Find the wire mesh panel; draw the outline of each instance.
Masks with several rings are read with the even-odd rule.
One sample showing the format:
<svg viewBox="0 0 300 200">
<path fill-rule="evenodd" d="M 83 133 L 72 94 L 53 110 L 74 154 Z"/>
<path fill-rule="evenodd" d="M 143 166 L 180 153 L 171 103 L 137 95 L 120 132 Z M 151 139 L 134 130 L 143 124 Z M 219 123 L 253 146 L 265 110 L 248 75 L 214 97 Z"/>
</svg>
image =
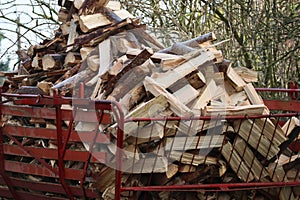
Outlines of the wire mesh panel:
<svg viewBox="0 0 300 200">
<path fill-rule="evenodd" d="M 110 142 L 110 135 L 105 133 L 101 128 L 114 123 L 119 119 L 119 115 L 117 105 L 108 101 L 92 101 L 85 99 L 77 99 L 54 97 L 31 96 L 27 95 L 9 95 L 1 94 L 4 100 L 1 105 L 1 109 L 0 154 L 1 165 L 0 188 L 0 197 L 19 199 L 92 199 L 99 198 L 99 192 L 96 187 L 95 183 L 100 180 L 98 175 L 105 167 L 105 165 L 109 159 L 105 148 Z"/>
<path fill-rule="evenodd" d="M 156 118 L 133 118 L 126 120 L 124 132 L 124 147 L 122 153 L 122 181 L 121 193 L 123 197 L 142 199 L 215 199 L 220 198 L 224 195 L 231 199 L 244 196 L 244 197 L 268 199 L 276 198 L 283 199 L 299 199 L 300 174 L 299 153 L 300 148 L 292 148 L 298 143 L 300 127 L 296 125 L 299 120 L 297 114 L 275 114 L 273 115 L 249 116 L 231 116 L 197 117 L 184 118 L 180 117 Z M 131 132 L 126 131 L 127 124 L 131 124 Z M 284 125 L 280 125 L 280 121 L 287 121 Z"/>
</svg>

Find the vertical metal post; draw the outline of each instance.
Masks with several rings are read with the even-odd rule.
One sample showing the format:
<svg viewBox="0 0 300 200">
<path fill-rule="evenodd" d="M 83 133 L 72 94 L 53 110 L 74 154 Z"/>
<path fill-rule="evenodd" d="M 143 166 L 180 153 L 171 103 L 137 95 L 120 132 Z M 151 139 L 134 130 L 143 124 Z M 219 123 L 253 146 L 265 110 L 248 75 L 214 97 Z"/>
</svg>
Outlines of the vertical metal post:
<svg viewBox="0 0 300 200">
<path fill-rule="evenodd" d="M 5 169 L 5 158 L 4 154 L 3 137 L 3 130 L 1 126 L 0 128 L 0 174 L 3 178 L 5 182 L 8 187 L 10 192 L 14 199 L 18 200 L 20 199 L 16 192 L 15 191 L 13 187 L 13 185 L 11 181 L 7 175 L 6 176 Z M 2 119 L 2 87 L 0 87 L 0 122 Z"/>
<path fill-rule="evenodd" d="M 64 153 L 64 148 L 63 142 L 67 142 L 68 141 L 63 141 L 62 128 L 62 113 L 61 106 L 58 100 L 58 98 L 60 98 L 56 93 L 54 96 L 54 103 L 56 107 L 56 126 L 57 136 L 58 152 L 57 150 L 58 156 L 58 161 L 59 175 L 59 179 L 69 199 L 73 200 L 74 198 L 69 187 L 67 185 L 65 179 L 65 170 L 63 157 Z"/>
</svg>

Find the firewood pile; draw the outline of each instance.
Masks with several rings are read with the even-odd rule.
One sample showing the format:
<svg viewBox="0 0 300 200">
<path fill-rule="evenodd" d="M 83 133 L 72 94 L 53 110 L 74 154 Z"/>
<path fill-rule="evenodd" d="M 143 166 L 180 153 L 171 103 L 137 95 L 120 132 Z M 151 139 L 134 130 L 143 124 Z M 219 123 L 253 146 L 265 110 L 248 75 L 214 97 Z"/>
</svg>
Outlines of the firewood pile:
<svg viewBox="0 0 300 200">
<path fill-rule="evenodd" d="M 298 118 L 292 118 L 281 128 L 273 118 L 243 119 L 234 119 L 235 116 L 268 115 L 269 111 L 255 90 L 252 83 L 257 81 L 257 72 L 240 67 L 233 68 L 230 61 L 224 59 L 221 51 L 217 49 L 218 43 L 213 43 L 218 38 L 211 32 L 187 41 L 176 43 L 167 49 L 147 31 L 145 25 L 139 23 L 138 19 L 122 8 L 118 1 L 103 1 L 61 0 L 59 15 L 60 27 L 55 32 L 55 38 L 46 40 L 42 44 L 33 46 L 26 51 L 17 52 L 22 62 L 17 74 L 5 74 L 8 78 L 3 88 L 9 93 L 50 95 L 57 94 L 64 96 L 78 97 L 80 85 L 84 84 L 84 97 L 96 100 L 112 100 L 121 103 L 126 119 L 135 118 L 148 118 L 187 117 L 191 120 L 135 121 L 125 123 L 124 132 L 124 167 L 123 183 L 128 186 L 167 185 L 249 182 L 282 182 L 295 181 L 295 177 L 299 178 L 299 168 L 297 152 L 292 152 L 287 145 L 299 136 L 293 132 L 299 125 Z M 113 199 L 114 187 L 114 167 L 108 163 L 115 163 L 115 148 L 110 143 L 105 149 L 111 158 L 97 175 L 98 179 L 88 186 L 98 189 L 104 199 Z M 142 198 L 151 199 L 214 199 L 218 198 L 231 199 L 253 194 L 236 192 L 232 193 L 195 192 L 191 193 L 174 193 L 165 191 Z M 290 188 L 264 190 L 257 195 L 263 198 L 295 199 L 300 193 Z M 116 123 L 101 128 L 112 135 L 112 144 L 116 142 Z M 138 199 L 146 194 L 136 193 L 125 193 L 131 199 Z M 80 123 L 80 129 L 89 129 L 91 125 Z M 206 116 L 206 120 L 191 119 L 196 116 Z"/>
</svg>

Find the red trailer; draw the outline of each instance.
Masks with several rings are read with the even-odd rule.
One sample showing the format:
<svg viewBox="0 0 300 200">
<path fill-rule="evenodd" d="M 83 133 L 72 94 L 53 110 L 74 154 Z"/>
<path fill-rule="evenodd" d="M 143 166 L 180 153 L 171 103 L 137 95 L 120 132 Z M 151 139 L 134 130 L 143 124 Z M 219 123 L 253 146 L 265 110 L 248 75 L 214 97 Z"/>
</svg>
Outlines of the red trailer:
<svg viewBox="0 0 300 200">
<path fill-rule="evenodd" d="M 110 165 L 115 171 L 115 193 L 114 199 L 130 199 L 135 194 L 142 194 L 139 199 L 147 199 L 147 194 L 155 195 L 159 192 L 222 192 L 251 191 L 251 198 L 255 200 L 256 194 L 268 192 L 272 194 L 271 198 L 275 198 L 274 195 L 291 195 L 284 198 L 291 199 L 299 199 L 300 177 L 299 156 L 291 158 L 284 167 L 284 172 L 293 169 L 293 173 L 279 177 L 269 177 L 267 182 L 263 175 L 263 171 L 255 175 L 250 171 L 243 174 L 245 181 L 239 179 L 225 180 L 224 176 L 216 178 L 208 177 L 201 184 L 195 180 L 188 181 L 183 184 L 161 184 L 153 181 L 156 164 L 159 160 L 158 153 L 149 155 L 154 160 L 153 171 L 146 172 L 147 176 L 144 176 L 142 171 L 147 163 L 142 163 L 140 169 L 142 173 L 133 172 L 137 178 L 141 180 L 143 184 L 124 184 L 122 177 L 129 174 L 131 169 L 124 170 L 128 162 L 123 150 L 124 124 L 132 122 L 140 123 L 147 122 L 159 122 L 165 126 L 172 121 L 180 122 L 184 121 L 190 124 L 197 122 L 203 125 L 208 122 L 217 124 L 224 121 L 234 121 L 240 126 L 245 119 L 254 121 L 258 119 L 263 121 L 272 120 L 275 125 L 275 129 L 293 117 L 299 117 L 300 103 L 297 98 L 300 89 L 256 89 L 260 92 L 289 92 L 292 98 L 285 100 L 264 100 L 269 109 L 280 111 L 273 114 L 256 116 L 219 116 L 209 117 L 197 116 L 193 117 L 147 118 L 135 118 L 125 119 L 121 106 L 117 102 L 109 101 L 94 101 L 87 99 L 62 97 L 55 95 L 53 97 L 34 95 L 1 94 L 2 100 L 0 107 L 1 116 L 0 143 L 0 197 L 18 199 L 100 199 L 102 194 L 95 188 L 90 186 L 96 181 L 102 180 L 93 173 L 103 164 Z M 113 164 L 109 163 L 107 152 L 101 150 L 99 145 L 111 143 L 111 135 L 101 131 L 100 125 L 116 123 L 117 136 L 115 160 Z M 293 155 L 299 155 L 300 148 L 299 141 L 299 130 L 295 129 L 293 137 L 283 144 L 289 147 Z M 95 127 L 93 131 L 86 131 L 76 130 L 75 125 L 82 122 L 92 123 Z M 44 123 L 34 122 L 34 118 L 54 122 L 55 126 L 50 128 Z M 192 155 L 190 167 L 197 158 L 198 151 L 189 151 Z M 16 117 L 24 119 L 24 124 L 12 123 Z M 238 174 L 243 168 L 242 161 L 235 170 Z M 177 151 L 174 146 L 170 145 L 166 152 Z M 228 155 L 228 159 L 235 159 L 233 149 Z M 201 146 L 201 139 L 200 134 L 195 146 Z M 250 170 L 255 164 L 254 159 L 250 160 Z M 211 140 L 207 148 L 213 147 L 215 141 Z M 260 160 L 264 165 L 268 165 L 269 160 Z M 137 159 L 134 155 L 131 159 L 134 164 Z M 170 160 L 170 154 L 165 153 L 166 159 Z M 222 151 L 225 142 L 224 140 L 219 150 Z M 265 153 L 268 158 L 271 149 Z M 255 152 L 259 148 L 250 147 Z M 248 150 L 244 149 L 242 154 L 246 154 Z M 247 143 L 250 137 L 244 139 Z M 151 146 L 144 146 L 145 150 Z M 34 142 L 36 145 L 27 145 Z M 212 136 L 216 136 L 213 130 Z M 186 150 L 184 144 L 182 150 Z M 250 176 L 254 177 L 250 182 Z M 73 109 L 68 109 L 71 105 Z M 276 176 L 275 169 L 273 175 Z M 78 146 L 82 147 L 79 151 Z M 98 147 L 94 148 L 97 143 Z M 160 150 L 159 146 L 156 150 Z"/>
</svg>

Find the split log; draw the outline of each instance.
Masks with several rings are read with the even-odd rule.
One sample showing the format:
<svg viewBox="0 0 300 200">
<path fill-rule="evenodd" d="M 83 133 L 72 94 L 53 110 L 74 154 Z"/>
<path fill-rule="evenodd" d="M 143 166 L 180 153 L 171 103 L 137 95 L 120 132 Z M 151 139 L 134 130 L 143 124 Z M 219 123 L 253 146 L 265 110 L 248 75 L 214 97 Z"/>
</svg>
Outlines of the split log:
<svg viewBox="0 0 300 200">
<path fill-rule="evenodd" d="M 40 90 L 42 90 L 45 94 L 49 95 L 50 94 L 50 90 L 53 84 L 50 82 L 42 81 L 38 83 L 37 86 Z"/>
<path fill-rule="evenodd" d="M 99 53 L 99 58 L 100 68 L 98 74 L 100 76 L 101 76 L 109 70 L 111 66 L 113 58 L 112 59 L 111 46 L 111 41 L 110 39 L 106 39 L 98 45 Z"/>
<path fill-rule="evenodd" d="M 218 163 L 218 159 L 214 157 L 208 156 L 201 156 L 201 155 L 184 152 L 178 151 L 171 151 L 166 153 L 166 156 L 172 160 L 175 160 L 180 162 L 180 163 L 189 165 L 198 166 L 202 164 L 211 165 L 217 165 Z"/>
<path fill-rule="evenodd" d="M 285 136 L 289 136 L 294 128 L 296 127 L 300 127 L 300 122 L 298 118 L 294 117 L 293 117 L 287 121 L 283 126 L 282 129 L 285 134 Z M 299 139 L 300 139 L 300 136 L 296 137 Z"/>
<path fill-rule="evenodd" d="M 79 34 L 77 31 L 77 26 L 78 26 L 74 20 L 73 18 L 70 22 L 70 27 L 67 43 L 67 47 L 66 52 L 68 52 L 72 50 L 73 48 L 73 46 L 72 45 L 76 42 L 76 38 L 80 35 Z"/>
<path fill-rule="evenodd" d="M 200 93 L 199 98 L 194 102 L 192 106 L 191 106 L 194 113 L 197 114 L 201 113 L 201 110 L 205 108 L 208 104 L 214 95 L 216 90 L 217 90 L 217 86 L 214 80 L 211 80 L 202 90 Z"/>
<path fill-rule="evenodd" d="M 82 58 L 81 60 L 81 56 L 80 53 L 74 52 L 68 52 L 65 58 L 64 65 L 65 66 L 71 67 L 81 62 Z"/>
<path fill-rule="evenodd" d="M 135 67 L 141 65 L 145 62 L 151 57 L 153 53 L 151 50 L 145 49 L 141 52 L 141 53 L 132 60 L 129 64 L 125 66 L 123 70 L 111 79 L 105 87 L 103 87 L 103 91 L 107 91 L 104 93 L 107 95 L 111 93 L 114 87 L 118 82 L 124 74 L 125 74 L 131 70 Z"/>
<path fill-rule="evenodd" d="M 87 57 L 87 64 L 90 70 L 94 71 L 94 72 L 98 71 L 100 64 L 100 62 L 99 55 L 95 55 Z"/>
<path fill-rule="evenodd" d="M 152 78 L 163 87 L 166 88 L 170 87 L 173 84 L 180 79 L 184 78 L 187 75 L 197 70 L 207 63 L 213 62 L 214 58 L 213 54 L 209 52 L 205 52 L 196 57 L 191 59 L 177 67 L 164 73 L 156 73 L 152 75 Z"/>
<path fill-rule="evenodd" d="M 173 95 L 166 90 L 163 86 L 158 83 L 153 79 L 150 77 L 146 77 L 144 81 L 144 87 L 147 89 L 145 90 L 150 92 L 155 96 L 162 95 L 166 98 L 170 105 L 170 109 L 178 116 L 191 116 L 193 115 L 191 110 L 181 102 Z"/>
<path fill-rule="evenodd" d="M 108 8 L 114 11 L 122 9 L 121 8 L 121 3 L 118 1 L 109 1 L 106 6 Z"/>
<path fill-rule="evenodd" d="M 246 84 L 243 79 L 239 76 L 231 66 L 228 66 L 226 73 L 226 76 L 232 85 L 236 90 L 237 91 L 242 91 Z"/>
<path fill-rule="evenodd" d="M 258 105 L 254 105 L 236 106 L 229 106 L 223 105 L 223 103 L 220 104 L 222 105 L 212 106 L 207 106 L 202 110 L 202 114 L 205 116 L 216 116 L 220 115 L 225 116 L 225 115 L 230 116 L 237 116 L 256 115 L 262 115 L 265 109 L 265 105 L 264 104 Z"/>
<path fill-rule="evenodd" d="M 199 96 L 199 92 L 193 87 L 189 84 L 186 85 L 172 94 L 181 102 L 185 105 L 187 105 L 188 104 Z"/>
<path fill-rule="evenodd" d="M 236 72 L 245 82 L 249 83 L 258 82 L 258 72 L 247 68 L 245 67 L 237 67 L 235 68 L 234 68 Z"/>
<path fill-rule="evenodd" d="M 253 174 L 249 168 L 240 156 L 238 151 L 234 149 L 231 143 L 229 142 L 227 142 L 227 143 L 223 145 L 221 149 L 221 153 L 226 160 L 237 175 L 239 178 L 245 182 L 249 182 L 253 180 L 254 179 L 254 175 Z"/>
<path fill-rule="evenodd" d="M 42 62 L 42 58 L 40 58 L 37 54 L 33 59 L 31 66 L 32 64 L 32 68 L 36 69 L 34 70 L 38 70 L 42 69 L 42 65 L 43 67 Z"/>
<path fill-rule="evenodd" d="M 127 118 L 142 117 L 155 117 L 159 116 L 159 114 L 165 110 L 169 105 L 166 99 L 163 95 L 159 95 L 155 98 L 154 98 L 147 102 L 140 105 L 135 109 L 129 113 L 128 114 L 126 117 Z M 138 125 L 143 126 L 150 122 L 147 122 L 139 124 L 136 122 L 129 122 L 124 125 L 124 130 L 126 135 L 131 135 L 136 133 L 134 132 L 138 129 Z"/>
<path fill-rule="evenodd" d="M 138 66 L 129 71 L 121 77 L 121 78 L 116 84 L 113 90 L 109 96 L 108 99 L 112 98 L 118 101 L 119 101 L 120 98 L 124 97 L 124 95 L 132 89 L 138 84 L 142 82 L 146 76 L 150 75 L 151 69 L 151 68 L 155 68 L 154 67 L 153 63 L 149 60 L 148 60 L 140 66 Z"/>
<path fill-rule="evenodd" d="M 107 17 L 100 13 L 96 13 L 98 14 L 88 15 L 83 15 L 79 17 L 79 21 L 80 29 L 85 33 L 91 32 L 93 30 L 97 28 L 102 27 L 108 25 L 109 25 L 112 23 Z"/>
<path fill-rule="evenodd" d="M 256 125 L 252 120 L 245 120 L 240 124 L 240 120 L 238 120 L 234 122 L 234 128 L 236 133 L 240 136 L 250 145 L 269 161 L 272 158 L 276 155 L 277 155 L 280 150 L 278 146 L 273 145 L 271 141 L 264 135 L 262 133 L 261 128 Z"/>
<path fill-rule="evenodd" d="M 211 32 L 203 35 L 201 35 L 195 38 L 181 43 L 183 45 L 189 46 L 192 47 L 199 47 L 199 44 L 209 41 L 213 41 L 216 40 L 216 37 L 214 33 Z M 171 47 L 158 51 L 161 53 L 168 53 L 170 51 L 172 47 Z"/>
<path fill-rule="evenodd" d="M 197 49 L 188 46 L 181 43 L 174 43 L 176 44 L 172 45 L 169 51 L 169 53 L 172 53 L 178 55 L 183 55 L 191 52 L 196 50 Z"/>
<path fill-rule="evenodd" d="M 259 95 L 258 94 L 255 89 L 253 85 L 250 83 L 249 83 L 245 85 L 244 90 L 246 93 L 250 101 L 253 105 L 259 104 L 263 104 L 264 103 L 262 97 Z"/>
<path fill-rule="evenodd" d="M 166 144 L 163 148 L 167 151 L 183 151 L 197 149 L 217 148 L 222 146 L 225 136 L 223 135 L 217 135 L 209 136 L 211 135 L 207 135 L 205 136 L 201 136 L 185 137 L 181 137 L 167 138 L 166 140 Z"/>
<path fill-rule="evenodd" d="M 57 69 L 61 68 L 64 61 L 64 55 L 60 54 L 45 54 L 47 55 L 43 56 L 42 61 L 42 66 L 44 71 L 53 70 L 53 69 Z"/>
<path fill-rule="evenodd" d="M 239 154 L 251 171 L 254 177 L 257 181 L 261 181 L 266 180 L 265 177 L 267 177 L 269 175 L 267 170 L 256 157 L 252 151 L 247 145 L 246 143 L 242 138 L 238 137 L 237 137 L 233 145 L 233 147 Z"/>
<path fill-rule="evenodd" d="M 84 0 L 74 0 L 74 7 L 79 10 L 82 6 L 84 2 Z"/>
<path fill-rule="evenodd" d="M 93 47 L 83 47 L 80 49 L 80 53 L 82 60 L 86 59 L 91 52 L 95 50 L 94 49 Z"/>
<path fill-rule="evenodd" d="M 67 23 L 64 23 L 60 25 L 60 29 L 62 33 L 62 35 L 66 36 L 70 34 L 70 22 L 65 22 Z"/>
<path fill-rule="evenodd" d="M 74 44 L 82 45 L 84 44 L 86 45 L 90 43 L 91 46 L 98 44 L 106 39 L 114 33 L 118 32 L 118 30 L 125 27 L 130 24 L 132 24 L 132 20 L 127 19 L 120 22 L 113 24 L 109 27 L 106 27 L 100 28 L 90 33 L 81 35 L 75 39 Z"/>
</svg>

